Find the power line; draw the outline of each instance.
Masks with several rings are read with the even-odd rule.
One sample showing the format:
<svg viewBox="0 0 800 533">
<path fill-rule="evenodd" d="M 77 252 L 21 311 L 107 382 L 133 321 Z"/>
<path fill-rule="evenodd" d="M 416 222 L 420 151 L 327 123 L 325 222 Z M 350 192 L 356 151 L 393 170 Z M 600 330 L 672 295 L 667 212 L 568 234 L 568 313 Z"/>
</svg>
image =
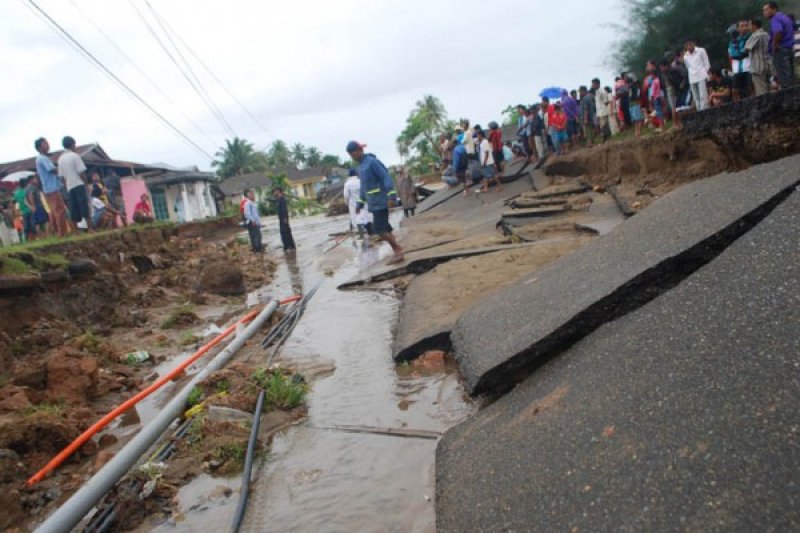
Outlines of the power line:
<svg viewBox="0 0 800 533">
<path fill-rule="evenodd" d="M 98 68 L 108 77 L 119 85 L 131 97 L 144 106 L 164 124 L 185 141 L 205 156 L 213 160 L 212 156 L 179 129 L 160 113 L 137 93 L 120 79 L 65 29 L 57 22 L 33 0 L 27 0 L 28 4 L 38 12 L 59 34 L 84 55 L 84 57 Z M 25 5 L 25 0 L 19 0 Z"/>
<path fill-rule="evenodd" d="M 158 16 L 148 0 L 145 0 L 145 3 L 153 15 L 156 21 L 159 25 L 162 31 L 185 66 L 188 72 L 195 81 L 197 85 L 206 97 L 221 119 L 227 126 L 228 130 L 236 137 L 236 133 L 227 120 L 221 110 L 195 73 L 190 64 L 181 52 L 180 49 L 170 35 L 170 33 L 165 26 L 164 21 Z"/>
<path fill-rule="evenodd" d="M 224 117 L 187 73 L 159 36 L 146 18 L 136 5 L 133 0 L 129 0 L 129 2 L 146 28 L 162 50 L 168 57 L 187 82 L 208 108 L 211 113 L 228 133 L 236 137 L 236 134 Z"/>
<path fill-rule="evenodd" d="M 126 52 L 96 23 L 92 19 L 79 5 L 75 0 L 70 0 L 73 5 L 76 9 L 111 45 L 118 53 L 128 61 L 144 79 L 148 81 L 153 88 L 174 108 L 179 111 L 184 118 L 214 146 L 218 143 L 209 134 L 175 103 L 172 99 Z"/>
<path fill-rule="evenodd" d="M 207 65 L 200 57 L 186 42 L 169 23 L 160 16 L 150 4 L 146 1 L 156 18 L 161 20 L 169 29 L 186 49 L 205 70 L 220 86 L 237 104 L 260 129 L 268 136 L 273 139 L 277 139 L 251 111 L 246 107 L 224 83 Z"/>
</svg>

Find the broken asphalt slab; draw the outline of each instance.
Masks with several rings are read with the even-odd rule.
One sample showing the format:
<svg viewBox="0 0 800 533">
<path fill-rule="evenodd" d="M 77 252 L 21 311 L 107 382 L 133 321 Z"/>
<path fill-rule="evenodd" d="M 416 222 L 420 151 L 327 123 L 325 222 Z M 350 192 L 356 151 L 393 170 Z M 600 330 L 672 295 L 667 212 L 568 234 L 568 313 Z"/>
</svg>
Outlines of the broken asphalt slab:
<svg viewBox="0 0 800 533">
<path fill-rule="evenodd" d="M 463 186 L 458 186 L 451 188 L 449 187 L 438 191 L 423 200 L 417 207 L 417 214 L 422 214 L 444 203 L 463 192 Z"/>
<path fill-rule="evenodd" d="M 516 218 L 531 218 L 551 216 L 564 213 L 571 210 L 571 206 L 567 205 L 557 205 L 553 206 L 549 206 L 530 208 L 514 209 L 505 211 L 501 214 L 503 219 Z"/>
<path fill-rule="evenodd" d="M 448 431 L 437 446 L 437 531 L 796 531 L 800 529 L 800 452 L 797 407 L 800 402 L 800 337 L 796 331 L 800 320 L 800 193 L 795 192 L 754 228 L 676 287 L 613 323 L 607 323 L 540 368 L 513 391 L 462 424 Z M 767 187 L 766 176 L 798 168 L 796 161 L 749 173 L 755 184 Z M 772 182 L 770 191 L 780 190 L 780 183 Z"/>
<path fill-rule="evenodd" d="M 438 265 L 454 259 L 469 257 L 506 250 L 510 250 L 532 246 L 535 242 L 518 244 L 491 246 L 440 253 L 436 253 L 434 249 L 421 253 L 416 257 L 408 259 L 403 263 L 396 265 L 379 264 L 363 274 L 350 281 L 338 286 L 339 290 L 353 289 L 371 283 L 377 283 L 409 274 L 419 274 L 429 271 Z"/>
<path fill-rule="evenodd" d="M 714 257 L 765 216 L 789 194 L 799 181 L 800 156 L 794 156 L 734 174 L 724 174 L 689 184 L 658 200 L 647 209 L 588 246 L 482 301 L 459 318 L 451 336 L 456 358 L 471 394 L 507 390 L 526 376 L 541 358 L 564 349 L 604 323 L 616 319 L 673 286 Z"/>
<path fill-rule="evenodd" d="M 509 249 L 467 258 L 462 258 L 439 265 L 430 271 L 413 278 L 405 289 L 398 321 L 392 354 L 395 361 L 406 361 L 414 359 L 428 350 L 450 350 L 450 331 L 460 315 L 482 298 L 512 283 L 518 278 L 541 268 L 587 244 L 592 237 L 576 234 L 574 237 L 540 242 L 525 248 Z"/>
</svg>

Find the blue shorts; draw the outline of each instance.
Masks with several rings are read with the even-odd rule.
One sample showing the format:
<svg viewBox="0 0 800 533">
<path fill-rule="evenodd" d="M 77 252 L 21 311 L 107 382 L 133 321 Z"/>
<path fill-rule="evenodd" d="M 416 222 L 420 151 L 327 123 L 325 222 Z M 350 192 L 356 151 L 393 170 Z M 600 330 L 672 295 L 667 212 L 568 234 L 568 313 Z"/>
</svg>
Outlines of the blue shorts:
<svg viewBox="0 0 800 533">
<path fill-rule="evenodd" d="M 482 167 L 482 176 L 484 180 L 488 180 L 494 177 L 495 175 L 495 168 L 492 164 L 488 166 Z"/>
<path fill-rule="evenodd" d="M 389 222 L 389 210 L 387 209 L 372 211 L 373 219 L 373 233 L 379 235 L 392 233 L 393 229 Z"/>
</svg>

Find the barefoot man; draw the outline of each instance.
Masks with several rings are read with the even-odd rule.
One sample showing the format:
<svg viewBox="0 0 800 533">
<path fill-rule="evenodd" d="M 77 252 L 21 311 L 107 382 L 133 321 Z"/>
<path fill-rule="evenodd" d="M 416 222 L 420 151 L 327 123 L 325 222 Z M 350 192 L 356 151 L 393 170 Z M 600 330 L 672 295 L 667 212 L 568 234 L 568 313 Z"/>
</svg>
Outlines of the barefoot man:
<svg viewBox="0 0 800 533">
<path fill-rule="evenodd" d="M 369 211 L 373 216 L 373 232 L 390 245 L 395 255 L 388 264 L 401 263 L 404 259 L 403 250 L 397 243 L 393 233 L 393 229 L 389 222 L 389 209 L 395 205 L 397 195 L 393 181 L 385 166 L 372 154 L 365 154 L 364 149 L 367 146 L 351 140 L 347 145 L 346 150 L 354 161 L 358 163 L 358 173 L 361 180 L 360 198 L 357 207 L 357 214 L 366 205 Z"/>
</svg>

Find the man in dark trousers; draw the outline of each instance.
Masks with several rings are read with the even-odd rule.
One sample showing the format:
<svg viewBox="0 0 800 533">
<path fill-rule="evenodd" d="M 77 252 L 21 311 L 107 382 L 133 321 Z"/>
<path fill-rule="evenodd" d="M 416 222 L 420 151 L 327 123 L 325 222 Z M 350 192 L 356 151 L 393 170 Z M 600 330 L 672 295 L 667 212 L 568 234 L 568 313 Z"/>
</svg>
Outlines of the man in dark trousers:
<svg viewBox="0 0 800 533">
<path fill-rule="evenodd" d="M 261 226 L 261 222 L 257 204 L 255 201 L 255 196 L 253 190 L 245 189 L 244 194 L 245 200 L 243 208 L 243 217 L 246 223 L 251 244 L 251 248 L 254 253 L 258 253 L 263 252 Z"/>
<path fill-rule="evenodd" d="M 372 154 L 366 154 L 363 149 L 367 146 L 351 140 L 347 145 L 346 150 L 351 157 L 358 165 L 358 173 L 361 180 L 361 193 L 357 208 L 357 213 L 366 206 L 368 210 L 373 216 L 373 232 L 390 245 L 394 253 L 394 257 L 390 260 L 389 264 L 404 262 L 404 253 L 393 235 L 393 229 L 389 222 L 389 209 L 395 206 L 397 201 L 397 192 L 392 178 L 385 166 Z"/>
<path fill-rule="evenodd" d="M 280 230 L 280 234 L 284 251 L 292 251 L 296 249 L 296 247 L 289 222 L 289 218 L 288 203 L 285 197 L 283 189 L 281 187 L 277 187 L 273 190 L 273 194 L 276 201 L 277 215 L 278 215 Z"/>
</svg>

